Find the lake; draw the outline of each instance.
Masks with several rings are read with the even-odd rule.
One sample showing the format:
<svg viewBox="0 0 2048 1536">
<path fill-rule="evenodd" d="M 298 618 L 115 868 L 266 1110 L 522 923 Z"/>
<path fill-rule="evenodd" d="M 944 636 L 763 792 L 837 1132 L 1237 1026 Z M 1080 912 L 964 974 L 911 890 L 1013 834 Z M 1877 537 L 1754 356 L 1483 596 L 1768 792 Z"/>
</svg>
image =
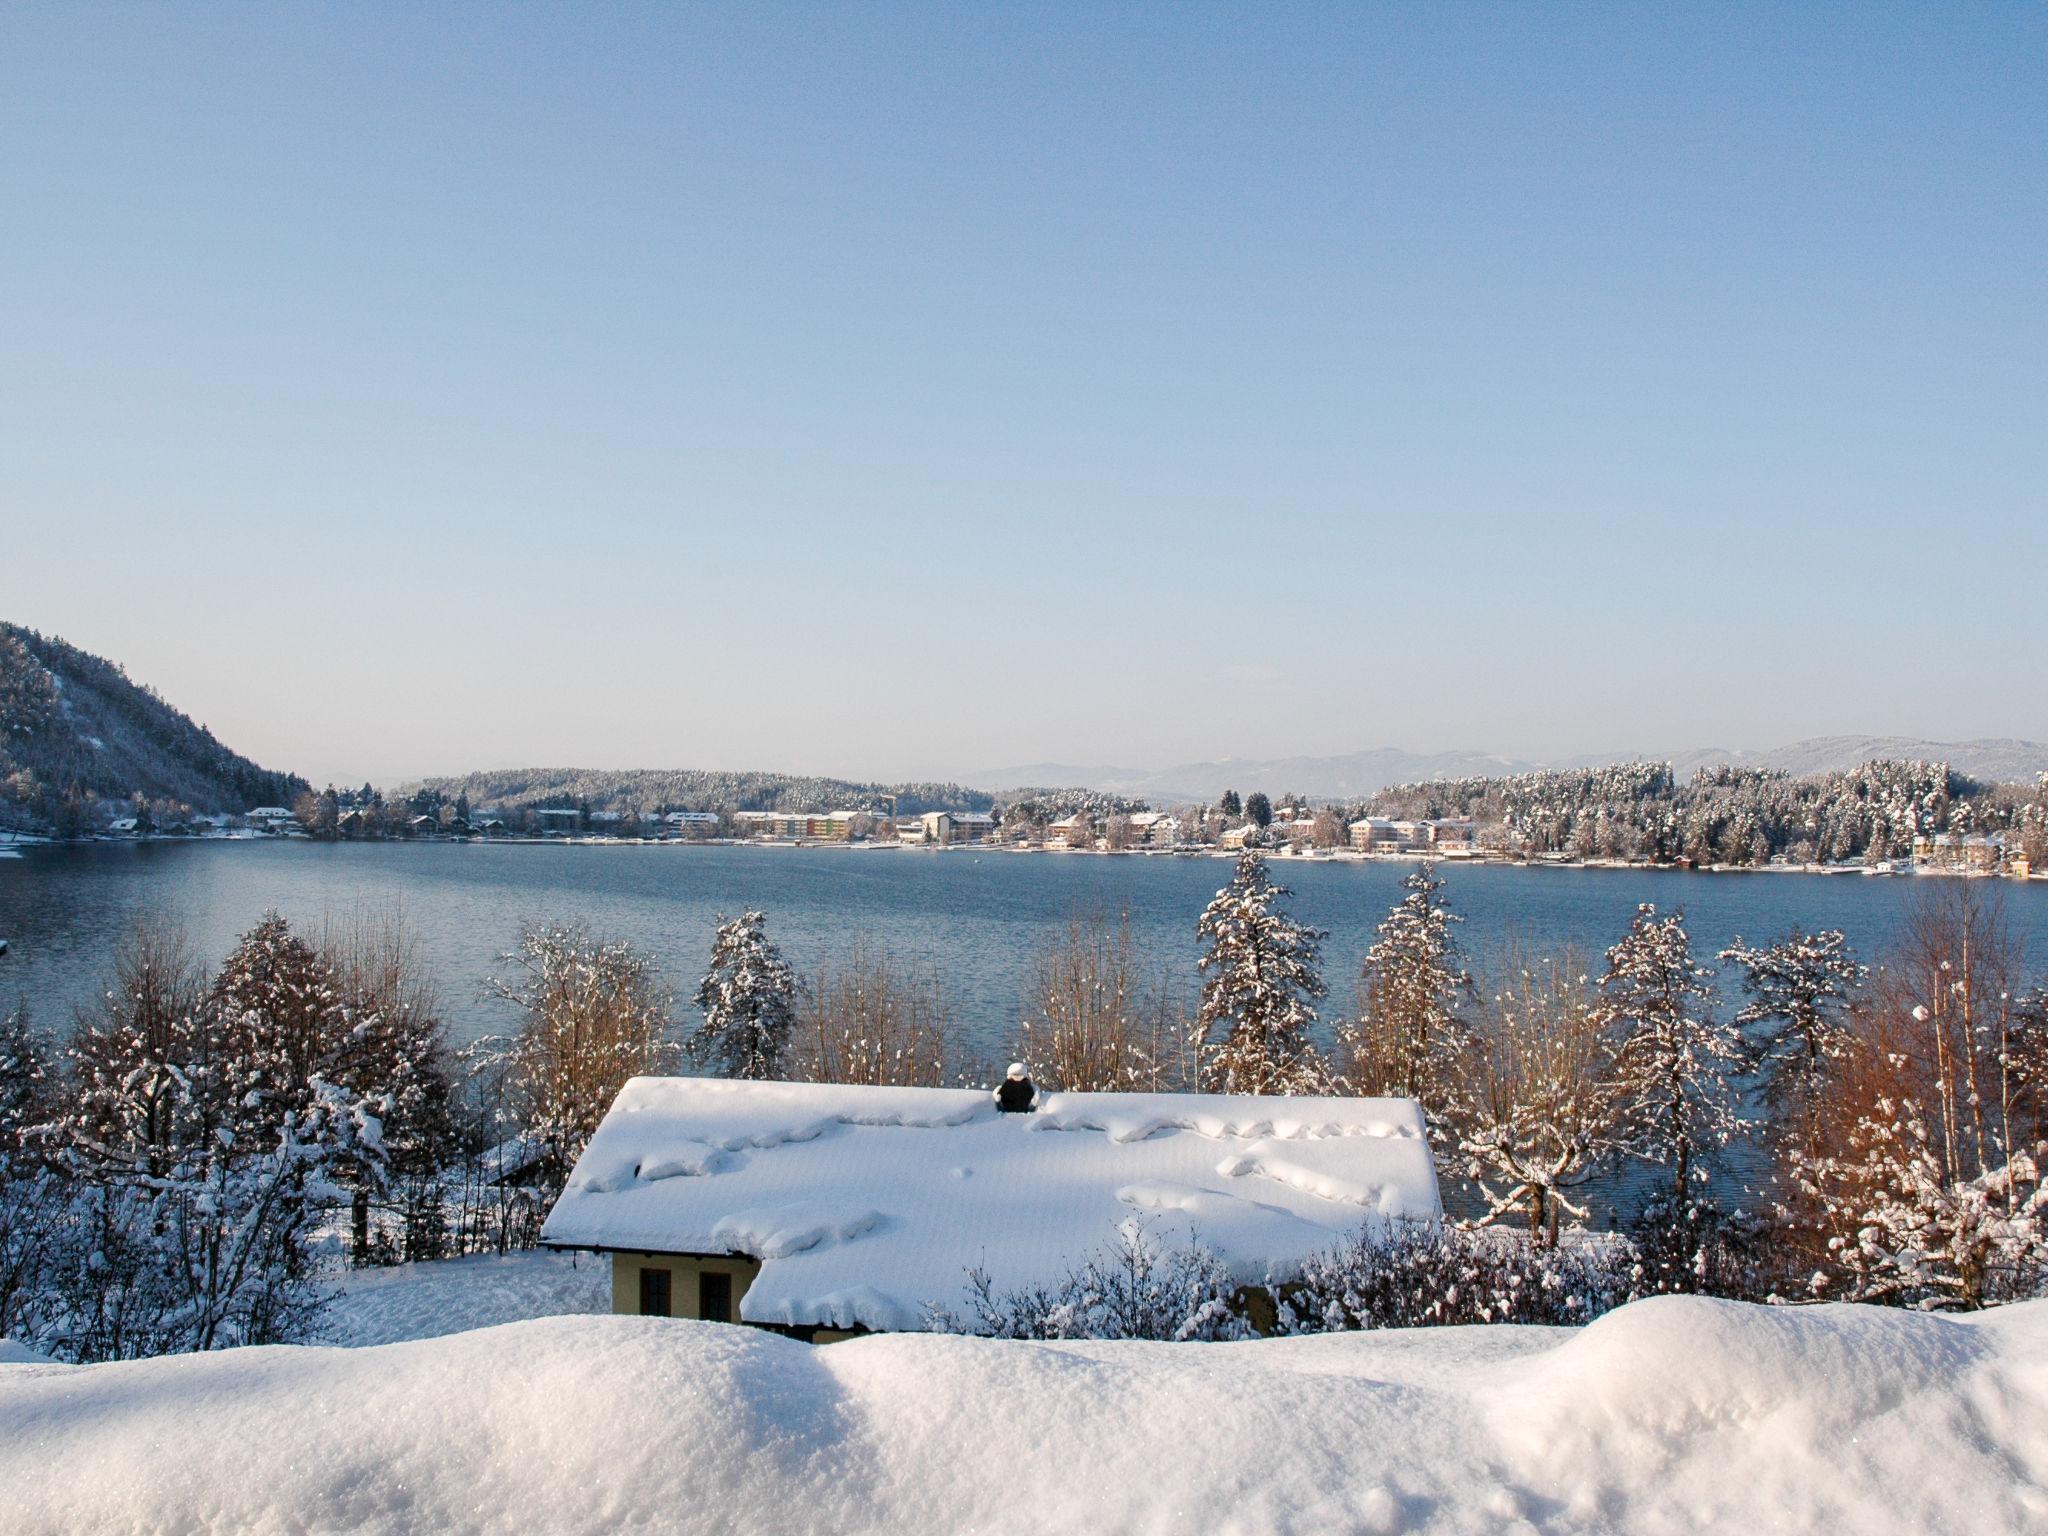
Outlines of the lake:
<svg viewBox="0 0 2048 1536">
<path fill-rule="evenodd" d="M 179 920 L 207 962 L 217 963 L 239 933 L 272 908 L 309 931 L 352 910 L 399 909 L 416 930 L 457 1043 L 510 1026 L 504 1005 L 484 998 L 482 985 L 527 922 L 580 920 L 649 952 L 685 999 L 700 977 L 718 916 L 757 905 L 792 963 L 807 976 L 864 942 L 911 968 L 941 972 L 972 1045 L 991 1058 L 1007 1057 L 1015 1041 L 1033 954 L 1077 909 L 1128 910 L 1145 954 L 1192 998 L 1198 913 L 1232 872 L 1227 859 L 891 849 L 668 845 L 318 843 L 214 840 L 38 847 L 0 861 L 0 933 L 13 947 L 0 961 L 0 1008 L 22 998 L 45 1027 L 61 1026 L 105 987 L 115 939 L 145 911 Z M 1478 969 L 1499 958 L 1514 935 L 1541 954 L 1575 944 L 1596 964 L 1642 902 L 1683 908 L 1703 961 L 1737 935 L 1767 941 L 1792 927 L 1845 929 L 1864 960 L 1879 959 L 1929 879 L 1473 865 L 1445 867 L 1446 897 L 1466 920 L 1458 932 Z M 1329 1018 L 1349 1007 L 1358 966 L 1409 864 L 1273 858 L 1274 878 L 1293 889 L 1289 910 L 1328 932 Z M 2037 961 L 2048 961 L 2048 884 L 1999 882 L 2013 923 Z"/>
</svg>

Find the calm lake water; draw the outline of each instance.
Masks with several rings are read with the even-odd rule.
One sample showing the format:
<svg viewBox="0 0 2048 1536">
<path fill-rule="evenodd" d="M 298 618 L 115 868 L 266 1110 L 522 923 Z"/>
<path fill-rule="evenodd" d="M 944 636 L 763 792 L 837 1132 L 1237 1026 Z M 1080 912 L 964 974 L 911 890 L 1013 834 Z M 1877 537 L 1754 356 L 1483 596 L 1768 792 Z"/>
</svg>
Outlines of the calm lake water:
<svg viewBox="0 0 2048 1536">
<path fill-rule="evenodd" d="M 509 1026 L 504 1006 L 483 997 L 483 983 L 526 922 L 578 920 L 644 948 L 686 997 L 701 974 L 717 916 L 758 905 L 791 961 L 807 975 L 865 941 L 913 969 L 939 968 L 975 1047 L 999 1059 L 1013 1048 L 1033 952 L 1078 909 L 1128 910 L 1146 953 L 1187 997 L 1196 987 L 1196 917 L 1232 869 L 1226 859 L 1040 855 L 971 851 L 663 845 L 316 844 L 302 841 L 197 841 L 36 848 L 0 861 L 0 933 L 13 947 L 0 961 L 0 1008 L 22 998 L 46 1027 L 60 1025 L 105 987 L 114 940 L 150 909 L 182 921 L 204 958 L 217 963 L 240 931 L 272 908 L 311 931 L 356 909 L 399 909 L 417 931 L 457 1042 Z M 1620 934 L 1640 902 L 1683 908 L 1703 960 L 1737 936 L 1767 941 L 1794 926 L 1844 929 L 1867 961 L 1896 941 L 1906 910 L 1932 883 L 1925 879 L 1452 865 L 1445 869 L 1446 897 L 1466 919 L 1459 936 L 1481 969 L 1516 936 L 1540 953 L 1575 944 L 1593 959 Z M 1349 1006 L 1358 965 L 1410 865 L 1273 859 L 1274 877 L 1292 888 L 1291 911 L 1328 932 L 1329 1017 Z M 2048 969 L 2048 884 L 2000 883 L 2011 919 L 2037 963 Z"/>
<path fill-rule="evenodd" d="M 23 999 L 45 1028 L 60 1028 L 104 990 L 116 940 L 142 914 L 155 911 L 181 921 L 203 958 L 217 964 L 240 933 L 273 908 L 310 933 L 354 911 L 400 911 L 417 933 L 457 1044 L 516 1022 L 483 988 L 525 923 L 584 921 L 600 934 L 626 938 L 655 958 L 683 1000 L 695 992 L 718 916 L 758 905 L 790 960 L 807 976 L 866 942 L 908 968 L 941 972 L 974 1053 L 991 1065 L 1013 1054 L 1034 951 L 1079 910 L 1128 911 L 1146 956 L 1187 1002 L 1196 994 L 1196 918 L 1233 868 L 1227 859 L 879 849 L 664 845 L 315 844 L 302 841 L 202 841 L 36 848 L 0 861 L 1 1009 Z M 1481 975 L 1516 943 L 1541 955 L 1576 945 L 1594 970 L 1642 901 L 1683 910 L 1703 962 L 1737 936 L 1764 942 L 1793 928 L 1842 928 L 1868 962 L 1896 943 L 1913 902 L 1941 889 L 1929 879 L 1456 865 L 1445 868 L 1445 896 L 1463 917 L 1458 936 Z M 1410 864 L 1272 859 L 1295 915 L 1327 931 L 1328 1020 L 1351 1007 L 1358 967 Z M 2048 884 L 1998 884 L 2010 920 L 2040 972 L 2048 969 Z M 1584 1191 L 1599 1224 L 1632 1207 L 1656 1176 L 1640 1167 L 1615 1171 Z M 1757 1148 L 1739 1143 L 1723 1157 L 1713 1180 L 1720 1197 L 1739 1204 L 1765 1175 Z M 1447 1178 L 1445 1199 L 1459 1213 L 1477 1211 L 1472 1192 Z M 1737 1006 L 1736 979 L 1724 977 L 1724 1009 Z"/>
</svg>

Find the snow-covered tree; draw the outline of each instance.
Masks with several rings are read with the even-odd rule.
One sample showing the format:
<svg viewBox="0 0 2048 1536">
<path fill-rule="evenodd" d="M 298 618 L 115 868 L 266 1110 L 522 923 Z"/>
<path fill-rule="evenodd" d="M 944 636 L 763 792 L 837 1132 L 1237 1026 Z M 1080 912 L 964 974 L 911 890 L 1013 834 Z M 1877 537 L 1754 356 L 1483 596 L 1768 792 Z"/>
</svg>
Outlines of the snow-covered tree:
<svg viewBox="0 0 2048 1536">
<path fill-rule="evenodd" d="M 1210 945 L 1197 964 L 1205 976 L 1194 1033 L 1204 1086 L 1212 1091 L 1252 1094 L 1301 1094 L 1321 1091 L 1328 1083 L 1327 1069 L 1307 1036 L 1316 1019 L 1314 1002 L 1328 991 L 1320 972 L 1320 944 L 1325 935 L 1276 909 L 1276 901 L 1290 893 L 1270 880 L 1263 857 L 1249 850 L 1240 857 L 1231 882 L 1214 897 L 1198 921 L 1197 937 Z"/>
<path fill-rule="evenodd" d="M 1435 1135 L 1442 1136 L 1455 1104 L 1461 1064 L 1471 1037 L 1457 1010 L 1471 993 L 1471 978 L 1461 962 L 1451 925 L 1461 920 L 1440 897 L 1443 881 L 1427 863 L 1403 879 L 1404 895 L 1384 920 L 1361 968 L 1357 1016 L 1339 1031 L 1339 1042 L 1348 1057 L 1345 1075 L 1355 1092 L 1416 1098 L 1423 1106 Z"/>
<path fill-rule="evenodd" d="M 206 1005 L 215 1016 L 226 1123 L 233 1133 L 271 1138 L 311 1104 L 314 1078 L 333 1071 L 354 1029 L 331 967 L 273 911 L 241 937 L 215 979 Z"/>
<path fill-rule="evenodd" d="M 63 1141 L 74 1151 L 125 1167 L 136 1164 L 159 1171 L 225 1119 L 221 1056 L 213 1013 L 206 1007 L 200 973 L 182 931 L 146 920 L 123 939 L 115 955 L 114 982 L 94 1013 L 80 1017 L 66 1053 L 71 1092 L 59 1122 Z"/>
<path fill-rule="evenodd" d="M 1712 1015 L 1712 972 L 1695 963 L 1682 914 L 1660 918 L 1653 903 L 1640 906 L 1627 935 L 1607 952 L 1607 969 L 1598 987 L 1605 1020 L 1620 1032 L 1616 1076 L 1632 1114 L 1628 1148 L 1636 1157 L 1671 1169 L 1670 1203 L 1674 1219 L 1691 1205 L 1693 1184 L 1707 1180 L 1706 1160 L 1729 1140 L 1738 1127 L 1732 1081 L 1742 1062 L 1739 1035 Z"/>
<path fill-rule="evenodd" d="M 1818 1118 L 1830 1065 L 1840 1057 L 1848 1041 L 1846 1002 L 1864 975 L 1841 930 L 1829 930 L 1809 935 L 1795 929 L 1784 939 L 1762 948 L 1746 945 L 1739 936 L 1718 958 L 1742 966 L 1748 1002 L 1734 1015 L 1735 1026 L 1751 1031 L 1750 1042 L 1767 1102 L 1789 1134 L 1814 1151 L 1819 1133 Z"/>
<path fill-rule="evenodd" d="M 1457 1121 L 1457 1148 L 1467 1161 L 1467 1172 L 1489 1204 L 1482 1225 L 1519 1212 L 1528 1222 L 1531 1241 L 1546 1248 L 1557 1243 L 1561 1213 L 1584 1221 L 1589 1213 L 1569 1193 L 1588 1181 L 1625 1143 L 1628 1105 L 1616 1073 L 1617 1033 L 1611 1020 L 1597 1002 L 1576 956 L 1520 962 L 1482 1010 L 1472 1045 Z"/>
<path fill-rule="evenodd" d="M 689 1043 L 694 1058 L 713 1062 L 729 1077 L 752 1080 L 774 1079 L 786 1076 L 786 1057 L 796 1015 L 798 980 L 776 946 L 764 935 L 765 913 L 750 908 L 737 918 L 721 922 L 715 936 L 709 968 L 697 989 L 696 1000 L 705 1021 Z"/>
<path fill-rule="evenodd" d="M 0 1338 L 23 1338 L 41 1334 L 46 1301 L 44 1276 L 50 1244 L 55 1234 L 58 1191 L 35 1134 L 50 1114 L 56 1083 L 48 1055 L 30 1023 L 27 1008 L 18 1005 L 0 1019 Z"/>
<path fill-rule="evenodd" d="M 541 925 L 525 930 L 517 949 L 504 957 L 508 973 L 490 983 L 494 995 L 514 1005 L 522 1016 L 520 1031 L 500 1049 L 508 1106 L 536 1150 L 542 1187 L 556 1191 L 628 1077 L 665 1071 L 675 1062 L 671 998 L 648 959 L 624 941 L 598 939 L 580 926 Z"/>
<path fill-rule="evenodd" d="M 458 1153 L 457 1111 L 450 1055 L 435 991 L 423 972 L 414 935 L 396 914 L 358 914 L 324 935 L 319 956 L 332 975 L 351 1027 L 321 1068 L 325 1077 L 375 1106 L 381 1122 L 382 1161 L 351 1182 L 353 1252 L 358 1262 L 441 1257 L 444 1243 L 443 1177 Z M 371 1228 L 372 1208 L 397 1219 L 399 1237 Z"/>
<path fill-rule="evenodd" d="M 857 944 L 843 963 L 824 972 L 805 990 L 792 1057 L 800 1080 L 882 1086 L 941 1086 L 956 1079 L 963 1042 L 951 999 L 936 970 L 905 974 L 886 953 Z"/>
<path fill-rule="evenodd" d="M 1792 1161 L 1801 1190 L 1819 1211 L 1827 1254 L 1812 1283 L 1817 1293 L 1971 1308 L 2032 1293 L 2048 1271 L 2048 1199 L 2043 1193 L 2044 1136 L 2041 1019 L 2016 993 L 2019 949 L 2005 923 L 2000 897 L 1959 880 L 1923 897 L 1911 915 L 1904 947 L 1873 979 L 1870 998 L 1828 1084 L 1826 1142 L 1816 1151 L 1796 1150 Z"/>
<path fill-rule="evenodd" d="M 1953 1168 L 1918 1101 L 1882 1099 L 1854 1126 L 1844 1156 L 1805 1162 L 1814 1191 L 1844 1204 L 1845 1230 L 1835 1241 L 1835 1257 L 1852 1272 L 1851 1299 L 1899 1299 L 1969 1309 L 2033 1294 L 2048 1273 L 2048 1195 L 2035 1154 L 2023 1151 L 1975 1171 Z"/>
<path fill-rule="evenodd" d="M 1113 924 L 1101 913 L 1076 913 L 1064 931 L 1036 954 L 1020 1055 L 1044 1084 L 1068 1091 L 1171 1090 L 1185 1085 L 1186 1028 L 1160 980 L 1148 968 L 1126 911 Z"/>
</svg>

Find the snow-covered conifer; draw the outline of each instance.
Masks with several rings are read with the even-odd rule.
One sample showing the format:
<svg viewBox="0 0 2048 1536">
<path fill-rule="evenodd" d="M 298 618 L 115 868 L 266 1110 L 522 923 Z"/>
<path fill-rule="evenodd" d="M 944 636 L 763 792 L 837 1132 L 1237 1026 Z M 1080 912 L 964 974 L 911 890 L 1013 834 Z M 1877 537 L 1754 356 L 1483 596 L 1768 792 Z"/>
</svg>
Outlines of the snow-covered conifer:
<svg viewBox="0 0 2048 1536">
<path fill-rule="evenodd" d="M 1461 961 L 1451 926 L 1460 920 L 1440 897 L 1443 881 L 1427 863 L 1403 879 L 1404 895 L 1381 924 L 1361 969 L 1357 1016 L 1340 1030 L 1339 1039 L 1348 1056 L 1346 1076 L 1356 1092 L 1416 1098 L 1422 1104 L 1435 1134 L 1442 1135 L 1456 1096 L 1460 1066 L 1471 1036 L 1457 1009 L 1471 991 L 1470 978 Z"/>
<path fill-rule="evenodd" d="M 696 999 L 705 1021 L 688 1044 L 692 1057 L 714 1062 L 728 1077 L 757 1080 L 786 1076 L 786 1056 L 795 1022 L 798 980 L 777 946 L 764 935 L 765 913 L 750 908 L 737 918 L 721 922 L 715 936 L 709 967 L 697 990 Z"/>
<path fill-rule="evenodd" d="M 217 1022 L 224 1103 L 229 1127 L 237 1135 L 255 1135 L 267 1142 L 311 1104 L 313 1078 L 334 1071 L 354 1029 L 331 966 L 274 911 L 241 937 L 216 978 L 207 1003 Z"/>
<path fill-rule="evenodd" d="M 1730 1139 L 1737 1127 L 1732 1078 L 1743 1060 L 1737 1033 L 1712 1015 L 1712 972 L 1695 963 L 1681 913 L 1660 919 L 1652 903 L 1640 906 L 1627 935 L 1607 952 L 1608 968 L 1598 987 L 1606 1019 L 1620 1032 L 1616 1073 L 1632 1114 L 1629 1148 L 1636 1156 L 1671 1169 L 1671 1205 L 1674 1217 L 1690 1207 L 1693 1183 L 1706 1181 L 1706 1160 Z"/>
<path fill-rule="evenodd" d="M 1755 1032 L 1750 1041 L 1768 1104 L 1796 1140 L 1813 1151 L 1819 1132 L 1818 1120 L 1827 1071 L 1843 1052 L 1848 1035 L 1844 1009 L 1851 992 L 1864 976 L 1841 930 L 1830 930 L 1808 935 L 1796 929 L 1784 939 L 1762 948 L 1746 945 L 1739 936 L 1718 958 L 1742 966 L 1748 1002 L 1734 1015 L 1735 1026 Z"/>
<path fill-rule="evenodd" d="M 1263 857 L 1249 850 L 1240 857 L 1232 880 L 1212 900 L 1198 922 L 1198 937 L 1211 946 L 1197 963 L 1205 976 L 1194 1033 L 1204 1085 L 1212 1091 L 1254 1094 L 1295 1094 L 1319 1092 L 1327 1085 L 1327 1070 L 1307 1036 L 1316 1019 L 1314 1004 L 1327 990 L 1320 971 L 1320 944 L 1324 934 L 1275 909 L 1276 900 L 1290 893 L 1270 880 Z"/>
</svg>

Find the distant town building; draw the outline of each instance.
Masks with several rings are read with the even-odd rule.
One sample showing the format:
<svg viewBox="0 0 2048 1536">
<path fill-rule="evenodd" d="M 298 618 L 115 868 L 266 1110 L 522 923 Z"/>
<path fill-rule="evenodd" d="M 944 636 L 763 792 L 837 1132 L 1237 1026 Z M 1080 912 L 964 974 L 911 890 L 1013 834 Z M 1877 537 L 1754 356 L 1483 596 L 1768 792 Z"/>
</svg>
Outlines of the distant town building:
<svg viewBox="0 0 2048 1536">
<path fill-rule="evenodd" d="M 733 812 L 732 819 L 736 833 L 741 837 L 827 841 L 846 841 L 852 837 L 857 819 L 871 816 L 866 811 L 843 810 L 825 813 L 756 811 Z"/>
<path fill-rule="evenodd" d="M 985 842 L 993 836 L 996 828 L 995 818 L 987 813 L 971 812 L 938 811 L 924 813 L 920 819 L 921 841 L 943 845 Z"/>
<path fill-rule="evenodd" d="M 1997 873 L 2005 862 L 2005 840 L 1997 835 L 1944 833 L 1935 835 L 1921 834 L 1913 841 L 1913 858 L 1916 865 L 1927 869 L 1970 873 Z"/>
<path fill-rule="evenodd" d="M 1471 852 L 1475 846 L 1474 824 L 1470 818 L 1435 819 L 1427 823 L 1428 843 L 1433 850 L 1448 854 Z"/>
<path fill-rule="evenodd" d="M 1178 840 L 1182 826 L 1178 818 L 1169 813 L 1153 811 L 1142 811 L 1130 814 L 1127 819 L 1134 843 L 1156 846 L 1169 846 Z"/>
<path fill-rule="evenodd" d="M 716 829 L 720 820 L 716 813 L 703 811 L 670 811 L 662 818 L 665 826 L 678 831 L 694 828 Z"/>
<path fill-rule="evenodd" d="M 1071 848 L 1092 848 L 1094 841 L 1093 821 L 1084 813 L 1075 813 L 1051 823 L 1046 829 L 1045 842 L 1048 847 Z"/>
</svg>

